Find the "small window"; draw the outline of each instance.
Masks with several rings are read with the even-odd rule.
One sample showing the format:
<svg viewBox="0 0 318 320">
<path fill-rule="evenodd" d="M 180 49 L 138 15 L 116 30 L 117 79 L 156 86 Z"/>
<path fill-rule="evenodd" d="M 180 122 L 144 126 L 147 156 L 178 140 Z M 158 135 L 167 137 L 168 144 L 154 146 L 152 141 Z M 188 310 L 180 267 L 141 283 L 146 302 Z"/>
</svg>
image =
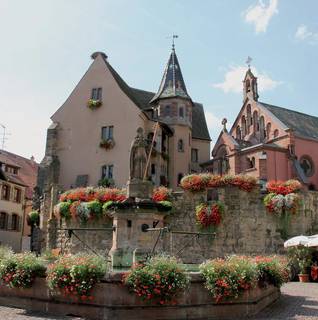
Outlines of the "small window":
<svg viewBox="0 0 318 320">
<path fill-rule="evenodd" d="M 19 216 L 16 214 L 12 214 L 11 221 L 11 230 L 18 231 L 19 229 Z"/>
<path fill-rule="evenodd" d="M 300 166 L 301 166 L 306 177 L 310 177 L 313 176 L 314 172 L 314 165 L 312 159 L 308 156 L 302 156 L 300 159 Z"/>
<path fill-rule="evenodd" d="M 248 78 L 246 81 L 246 92 L 250 92 L 251 86 L 250 81 Z"/>
<path fill-rule="evenodd" d="M 248 168 L 250 169 L 255 168 L 255 157 L 251 157 L 250 159 L 249 157 L 247 158 L 248 164 Z"/>
<path fill-rule="evenodd" d="M 10 186 L 6 184 L 3 184 L 2 187 L 2 199 L 5 200 L 9 201 L 10 199 Z"/>
<path fill-rule="evenodd" d="M 101 136 L 102 140 L 112 140 L 113 138 L 113 134 L 114 126 L 105 126 L 107 127 L 102 127 L 102 129 Z"/>
<path fill-rule="evenodd" d="M 151 175 L 155 175 L 156 173 L 156 165 L 155 164 L 151 164 Z"/>
<path fill-rule="evenodd" d="M 170 105 L 166 105 L 168 106 L 165 106 L 165 110 L 164 115 L 166 116 L 170 116 L 171 114 L 171 110 Z"/>
<path fill-rule="evenodd" d="M 184 175 L 182 174 L 184 173 L 179 173 L 178 176 L 178 183 L 179 185 Z"/>
<path fill-rule="evenodd" d="M 193 148 L 192 150 L 191 148 L 191 161 L 197 163 L 199 159 L 198 153 L 198 149 Z"/>
<path fill-rule="evenodd" d="M 91 94 L 91 99 L 94 100 L 102 100 L 102 88 L 93 88 Z"/>
<path fill-rule="evenodd" d="M 7 214 L 5 212 L 1 212 L 0 215 L 0 228 L 1 230 L 5 230 L 7 226 Z"/>
<path fill-rule="evenodd" d="M 102 168 L 102 174 L 101 178 L 103 179 L 105 178 L 109 179 L 113 179 L 113 170 L 114 166 L 112 165 L 104 165 Z"/>
<path fill-rule="evenodd" d="M 178 144 L 178 151 L 180 152 L 184 152 L 184 144 L 182 139 L 179 139 Z"/>
<path fill-rule="evenodd" d="M 184 107 L 180 107 L 179 110 L 179 116 L 180 118 L 184 118 Z"/>
<path fill-rule="evenodd" d="M 21 189 L 17 188 L 14 188 L 14 202 L 19 203 L 21 203 Z"/>
</svg>

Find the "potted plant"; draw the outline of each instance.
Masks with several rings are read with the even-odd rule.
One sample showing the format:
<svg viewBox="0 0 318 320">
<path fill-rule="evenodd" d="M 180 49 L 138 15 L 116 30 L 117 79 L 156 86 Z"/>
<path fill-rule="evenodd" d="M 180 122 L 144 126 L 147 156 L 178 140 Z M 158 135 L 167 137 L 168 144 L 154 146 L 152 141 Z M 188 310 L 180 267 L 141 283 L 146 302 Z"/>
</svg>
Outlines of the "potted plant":
<svg viewBox="0 0 318 320">
<path fill-rule="evenodd" d="M 298 247 L 292 249 L 289 253 L 289 260 L 293 260 L 297 263 L 299 268 L 299 272 L 298 276 L 300 282 L 308 282 L 309 280 L 309 275 L 308 270 L 312 263 L 312 249 L 307 247 L 302 246 L 298 246 Z"/>
</svg>

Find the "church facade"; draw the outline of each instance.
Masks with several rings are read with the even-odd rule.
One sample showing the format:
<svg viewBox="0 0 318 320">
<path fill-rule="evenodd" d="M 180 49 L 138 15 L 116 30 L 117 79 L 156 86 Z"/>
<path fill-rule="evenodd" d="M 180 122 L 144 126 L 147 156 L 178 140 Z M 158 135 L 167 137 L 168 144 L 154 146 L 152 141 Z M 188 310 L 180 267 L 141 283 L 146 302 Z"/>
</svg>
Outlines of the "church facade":
<svg viewBox="0 0 318 320">
<path fill-rule="evenodd" d="M 212 152 L 213 158 L 202 165 L 205 170 L 218 174 L 248 174 L 254 176 L 264 182 L 272 180 L 286 180 L 294 178 L 299 179 L 311 189 L 318 189 L 318 117 L 313 116 L 259 101 L 257 78 L 253 74 L 249 67 L 243 82 L 243 104 L 230 130 L 226 128 L 226 119 L 222 120 L 223 128 L 216 142 Z"/>
<path fill-rule="evenodd" d="M 174 47 L 173 47 L 157 93 L 142 90 L 131 87 L 125 82 L 109 63 L 108 58 L 103 52 L 97 52 L 92 55 L 93 62 L 83 77 L 65 102 L 51 117 L 52 123 L 48 130 L 45 156 L 41 164 L 41 168 L 39 172 L 39 188 L 46 191 L 53 183 L 61 190 L 82 186 L 96 185 L 103 180 L 112 181 L 115 186 L 124 187 L 129 177 L 129 156 L 131 144 L 137 133 L 137 128 L 142 128 L 149 144 L 148 152 L 153 144 L 148 167 L 154 185 L 166 185 L 175 189 L 183 175 L 201 170 L 200 164 L 209 160 L 210 156 L 210 138 L 202 104 L 194 102 L 188 93 Z"/>
</svg>

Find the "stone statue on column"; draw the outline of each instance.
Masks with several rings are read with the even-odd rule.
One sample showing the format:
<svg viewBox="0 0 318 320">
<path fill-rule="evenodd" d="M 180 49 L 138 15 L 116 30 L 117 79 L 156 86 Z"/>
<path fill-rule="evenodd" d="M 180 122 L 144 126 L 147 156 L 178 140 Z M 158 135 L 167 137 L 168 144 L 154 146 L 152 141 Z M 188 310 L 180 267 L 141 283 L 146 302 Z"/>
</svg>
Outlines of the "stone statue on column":
<svg viewBox="0 0 318 320">
<path fill-rule="evenodd" d="M 130 171 L 129 180 L 127 184 L 127 188 L 128 198 L 132 198 L 147 199 L 151 197 L 151 193 L 153 188 L 152 183 L 149 179 L 149 170 L 147 167 L 147 162 L 148 156 L 146 150 L 149 142 L 145 139 L 144 132 L 142 128 L 137 128 L 137 134 L 133 141 L 131 145 L 130 154 Z"/>
</svg>

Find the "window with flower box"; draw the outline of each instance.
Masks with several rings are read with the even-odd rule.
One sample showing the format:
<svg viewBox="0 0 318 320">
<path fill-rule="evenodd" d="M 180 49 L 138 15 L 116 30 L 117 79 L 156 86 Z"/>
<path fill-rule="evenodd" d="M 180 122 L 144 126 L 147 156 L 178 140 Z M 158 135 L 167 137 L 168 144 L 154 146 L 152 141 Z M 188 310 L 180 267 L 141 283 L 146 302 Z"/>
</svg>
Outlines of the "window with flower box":
<svg viewBox="0 0 318 320">
<path fill-rule="evenodd" d="M 91 99 L 97 101 L 97 100 L 101 101 L 102 99 L 102 88 L 93 88 L 91 94 Z"/>
<path fill-rule="evenodd" d="M 114 126 L 104 126 L 106 127 L 102 127 L 101 134 L 102 141 L 103 140 L 108 140 L 113 139 L 113 134 Z"/>
</svg>

